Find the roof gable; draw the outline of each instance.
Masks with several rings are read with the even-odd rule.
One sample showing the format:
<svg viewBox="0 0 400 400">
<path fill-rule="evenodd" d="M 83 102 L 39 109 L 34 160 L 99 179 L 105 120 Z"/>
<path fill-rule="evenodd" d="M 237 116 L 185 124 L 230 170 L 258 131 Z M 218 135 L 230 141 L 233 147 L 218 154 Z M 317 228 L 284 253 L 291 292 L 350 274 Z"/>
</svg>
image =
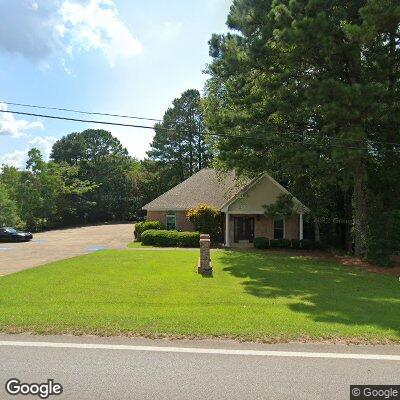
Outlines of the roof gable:
<svg viewBox="0 0 400 400">
<path fill-rule="evenodd" d="M 249 180 L 242 178 L 237 178 L 234 171 L 225 172 L 220 172 L 214 169 L 206 168 L 201 170 L 143 207 L 144 210 L 160 211 L 175 210 L 186 210 L 201 204 L 207 204 L 219 209 L 245 187 Z"/>
<path fill-rule="evenodd" d="M 264 173 L 244 188 L 233 198 L 224 205 L 221 210 L 225 212 L 227 211 L 237 213 L 241 212 L 248 213 L 263 214 L 265 211 L 263 205 L 267 205 L 275 203 L 279 195 L 284 194 L 290 194 L 287 190 L 268 174 Z M 300 202 L 297 198 L 293 197 L 295 212 L 304 213 L 309 212 L 308 208 Z"/>
<path fill-rule="evenodd" d="M 142 210 L 152 211 L 187 210 L 200 204 L 208 204 L 224 212 L 230 211 L 239 213 L 239 211 L 264 214 L 263 205 L 275 202 L 279 194 L 283 193 L 288 194 L 289 192 L 268 174 L 265 173 L 252 180 L 244 178 L 238 178 L 234 171 L 222 172 L 210 168 L 206 168 L 201 170 L 184 181 L 144 206 Z M 307 213 L 309 209 L 294 197 L 296 211 Z"/>
</svg>

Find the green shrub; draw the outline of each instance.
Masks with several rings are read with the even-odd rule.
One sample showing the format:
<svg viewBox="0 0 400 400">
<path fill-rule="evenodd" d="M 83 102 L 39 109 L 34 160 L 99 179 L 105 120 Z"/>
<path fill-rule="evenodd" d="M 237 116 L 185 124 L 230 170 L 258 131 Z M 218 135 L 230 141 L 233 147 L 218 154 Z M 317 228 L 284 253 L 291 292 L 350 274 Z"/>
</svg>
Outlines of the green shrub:
<svg viewBox="0 0 400 400">
<path fill-rule="evenodd" d="M 294 249 L 300 249 L 301 245 L 300 240 L 296 239 L 292 239 L 291 242 L 291 247 Z"/>
<path fill-rule="evenodd" d="M 142 233 L 141 238 L 143 244 L 156 246 L 167 247 L 176 245 L 177 241 L 177 231 L 171 230 L 153 230 L 149 229 Z"/>
<path fill-rule="evenodd" d="M 393 210 L 388 211 L 371 213 L 369 224 L 369 231 L 366 240 L 366 260 L 377 265 L 388 267 L 392 265 L 391 255 L 392 256 L 400 251 L 400 210 Z"/>
<path fill-rule="evenodd" d="M 254 240 L 254 247 L 259 249 L 276 248 L 281 248 L 304 249 L 308 249 L 306 250 L 315 249 L 323 249 L 324 247 L 321 242 L 316 242 L 312 240 L 305 239 L 301 240 L 295 239 L 290 240 L 288 239 L 269 239 L 265 237 L 256 237 Z"/>
<path fill-rule="evenodd" d="M 270 247 L 269 243 L 269 239 L 265 237 L 257 237 L 255 238 L 254 239 L 254 247 L 258 249 L 266 249 Z"/>
<path fill-rule="evenodd" d="M 289 239 L 273 239 L 271 240 L 270 241 L 270 247 L 273 248 L 290 248 L 291 242 Z"/>
<path fill-rule="evenodd" d="M 213 207 L 206 204 L 200 204 L 195 207 L 188 210 L 186 215 L 189 220 L 193 225 L 198 232 L 205 234 L 209 234 L 212 242 L 217 243 L 222 241 L 221 214 L 219 210 Z"/>
<path fill-rule="evenodd" d="M 271 239 L 270 242 L 270 247 L 273 248 L 279 248 L 280 246 L 280 239 Z"/>
<path fill-rule="evenodd" d="M 140 241 L 142 233 L 148 230 L 160 230 L 165 229 L 164 225 L 159 221 L 154 220 L 148 220 L 150 221 L 145 221 L 136 223 L 135 226 L 135 232 L 134 230 L 135 238 L 136 240 Z"/>
<path fill-rule="evenodd" d="M 198 232 L 179 232 L 178 237 L 178 246 L 181 247 L 199 247 L 200 233 Z"/>
<path fill-rule="evenodd" d="M 299 242 L 301 243 L 301 248 L 304 249 L 308 250 L 316 248 L 315 247 L 315 242 L 312 240 L 307 239 L 303 239 Z"/>
<path fill-rule="evenodd" d="M 164 247 L 199 247 L 200 232 L 179 232 L 175 230 L 146 230 L 141 237 L 143 245 L 148 245 Z"/>
</svg>

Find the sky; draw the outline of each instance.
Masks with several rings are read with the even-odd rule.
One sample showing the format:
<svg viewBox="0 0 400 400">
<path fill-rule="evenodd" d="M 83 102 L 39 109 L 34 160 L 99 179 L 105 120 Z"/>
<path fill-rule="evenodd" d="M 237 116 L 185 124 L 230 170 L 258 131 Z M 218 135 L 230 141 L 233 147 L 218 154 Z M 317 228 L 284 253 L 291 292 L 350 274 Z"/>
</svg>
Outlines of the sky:
<svg viewBox="0 0 400 400">
<path fill-rule="evenodd" d="M 160 119 L 173 100 L 188 88 L 203 89 L 207 76 L 203 72 L 206 65 L 210 60 L 207 43 L 213 33 L 223 33 L 227 29 L 225 24 L 231 0 L 15 0 L 0 0 L 0 110 L 34 112 L 72 117 L 86 117 L 58 111 L 37 110 L 11 105 L 6 102 L 31 104 L 107 113 L 124 114 Z M 105 127 L 101 125 L 66 121 L 60 121 L 0 112 L 0 164 L 10 164 L 23 169 L 26 161 L 28 150 L 33 147 L 39 148 L 47 160 L 53 143 L 62 136 L 89 128 L 101 128 L 109 130 L 117 137 L 132 155 L 140 159 L 144 157 L 154 134 L 153 130 L 119 127 Z M 152 125 L 152 122 L 97 117 L 108 120 Z"/>
</svg>

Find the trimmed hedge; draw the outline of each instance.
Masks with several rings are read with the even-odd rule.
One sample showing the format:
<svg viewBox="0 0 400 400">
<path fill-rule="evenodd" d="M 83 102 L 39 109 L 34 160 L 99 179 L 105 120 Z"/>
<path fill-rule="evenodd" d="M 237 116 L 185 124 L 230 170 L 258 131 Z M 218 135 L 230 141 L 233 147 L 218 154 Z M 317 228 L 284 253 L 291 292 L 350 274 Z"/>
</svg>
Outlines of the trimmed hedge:
<svg viewBox="0 0 400 400">
<path fill-rule="evenodd" d="M 199 247 L 200 233 L 198 232 L 181 232 L 174 230 L 146 230 L 141 236 L 142 243 L 145 245 L 148 245 L 164 247 Z"/>
<path fill-rule="evenodd" d="M 305 239 L 301 240 L 293 239 L 294 240 L 284 239 L 271 239 L 264 237 L 256 237 L 254 240 L 254 247 L 259 249 L 278 248 L 282 248 L 303 249 L 307 250 L 318 249 L 322 249 L 324 248 L 321 242 L 317 242 L 312 240 Z"/>
<path fill-rule="evenodd" d="M 291 240 L 291 247 L 295 249 L 300 249 L 301 247 L 301 241 L 296 239 L 292 239 L 294 240 Z"/>
<path fill-rule="evenodd" d="M 270 247 L 273 248 L 289 248 L 291 247 L 291 243 L 289 239 L 271 239 L 270 242 Z"/>
<path fill-rule="evenodd" d="M 140 241 L 142 233 L 148 230 L 161 230 L 165 229 L 165 226 L 159 221 L 154 220 L 150 220 L 148 221 L 144 221 L 136 223 L 134 232 L 135 238 L 136 240 Z"/>
<path fill-rule="evenodd" d="M 301 245 L 303 249 L 325 249 L 325 246 L 320 241 L 316 241 L 304 239 L 301 241 Z"/>
<path fill-rule="evenodd" d="M 254 239 L 254 247 L 260 249 L 266 249 L 270 247 L 270 243 L 268 238 L 262 237 L 257 237 L 255 238 Z"/>
<path fill-rule="evenodd" d="M 315 247 L 314 241 L 306 239 L 304 239 L 300 241 L 301 243 L 301 248 L 304 249 L 314 249 Z"/>
</svg>

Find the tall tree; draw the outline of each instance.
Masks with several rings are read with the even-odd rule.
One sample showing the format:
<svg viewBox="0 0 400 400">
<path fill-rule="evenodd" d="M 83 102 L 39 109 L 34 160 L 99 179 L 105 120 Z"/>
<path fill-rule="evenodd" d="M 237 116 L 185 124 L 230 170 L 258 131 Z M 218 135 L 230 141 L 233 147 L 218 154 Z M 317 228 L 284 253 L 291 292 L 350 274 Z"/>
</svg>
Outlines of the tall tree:
<svg viewBox="0 0 400 400">
<path fill-rule="evenodd" d="M 381 163 L 379 150 L 371 140 L 387 140 L 387 131 L 380 122 L 389 91 L 387 80 L 390 75 L 395 87 L 398 83 L 398 72 L 390 60 L 390 52 L 397 52 L 399 47 L 390 49 L 390 41 L 381 33 L 389 14 L 375 0 L 335 1 L 311 0 L 234 0 L 228 18 L 228 25 L 232 32 L 226 35 L 213 35 L 209 45 L 213 61 L 208 69 L 211 76 L 207 84 L 207 122 L 211 130 L 224 136 L 216 140 L 215 146 L 219 156 L 227 165 L 251 171 L 267 169 L 296 187 L 307 173 L 310 187 L 316 191 L 304 190 L 309 202 L 330 187 L 340 186 L 344 198 L 353 193 L 355 254 L 364 254 L 367 229 L 367 195 L 372 183 L 368 180 L 370 164 Z M 392 32 L 398 39 L 398 6 L 391 24 Z M 388 0 L 384 3 L 394 12 L 396 2 Z M 381 17 L 385 22 L 380 23 L 381 31 L 372 28 Z M 399 141 L 398 128 L 389 123 L 396 130 L 391 139 Z M 322 209 L 333 208 L 326 200 Z M 392 96 L 398 97 L 398 91 L 392 89 Z M 395 146 L 391 151 L 399 151 Z"/>
<path fill-rule="evenodd" d="M 67 162 L 68 164 L 75 165 L 81 162 L 97 161 L 103 157 L 110 155 L 117 155 L 123 157 L 127 157 L 128 153 L 127 149 L 123 147 L 119 140 L 113 136 L 110 132 L 100 129 L 88 129 L 78 133 L 75 132 L 65 136 L 56 142 L 54 143 L 50 158 L 56 162 Z"/>
<path fill-rule="evenodd" d="M 79 133 L 72 133 L 62 138 L 54 144 L 50 157 L 57 163 L 65 163 L 78 167 L 77 177 L 83 181 L 90 182 L 97 186 L 83 197 L 87 201 L 81 204 L 85 207 L 79 214 L 82 221 L 90 221 L 125 220 L 131 218 L 138 206 L 135 201 L 138 195 L 137 176 L 135 171 L 139 166 L 139 162 L 135 159 L 130 157 L 126 148 L 109 131 L 89 129 Z M 89 203 L 93 206 L 88 208 Z"/>
<path fill-rule="evenodd" d="M 177 183 L 182 181 L 201 169 L 209 165 L 211 158 L 211 154 L 205 140 L 205 128 L 201 104 L 201 99 L 200 94 L 197 90 L 189 89 L 178 98 L 173 101 L 173 106 L 166 111 L 163 118 L 163 122 L 155 125 L 155 129 L 156 133 L 151 144 L 151 149 L 148 153 L 149 158 L 160 163 L 164 170 L 168 169 L 171 184 Z"/>
<path fill-rule="evenodd" d="M 0 226 L 20 226 L 22 222 L 19 217 L 17 208 L 17 204 L 12 200 L 5 184 L 0 182 Z"/>
<path fill-rule="evenodd" d="M 27 227 L 34 230 L 56 227 L 78 222 L 76 216 L 83 204 L 82 198 L 97 186 L 89 182 L 80 180 L 77 176 L 78 168 L 64 163 L 45 162 L 39 150 L 34 148 L 29 151 L 25 170 L 20 171 L 13 167 L 5 166 L 0 174 L 0 185 L 3 189 L 3 203 L 8 204 L 3 215 L 7 215 L 8 224 Z M 6 196 L 4 201 L 4 192 Z"/>
</svg>

